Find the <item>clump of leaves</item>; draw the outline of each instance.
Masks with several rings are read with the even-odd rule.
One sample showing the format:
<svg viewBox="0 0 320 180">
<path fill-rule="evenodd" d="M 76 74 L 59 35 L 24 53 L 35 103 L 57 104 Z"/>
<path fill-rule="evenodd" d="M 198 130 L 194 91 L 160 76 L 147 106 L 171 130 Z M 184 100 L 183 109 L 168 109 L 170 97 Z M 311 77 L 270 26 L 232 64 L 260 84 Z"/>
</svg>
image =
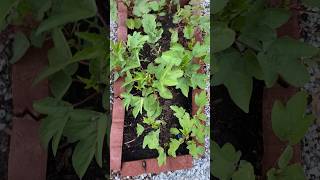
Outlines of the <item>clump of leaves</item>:
<svg viewBox="0 0 320 180">
<path fill-rule="evenodd" d="M 288 83 L 297 87 L 301 87 L 308 81 L 309 77 L 308 71 L 303 63 L 302 59 L 313 57 L 319 53 L 318 49 L 299 41 L 287 37 L 277 38 L 276 29 L 288 21 L 290 17 L 290 12 L 284 8 L 268 8 L 263 1 L 255 1 L 253 4 L 246 0 L 241 6 L 233 0 L 228 1 L 219 2 L 214 12 L 214 31 L 215 35 L 213 41 L 217 42 L 213 48 L 215 69 L 212 81 L 214 85 L 224 84 L 227 88 L 230 95 L 234 102 L 245 112 L 249 112 L 249 103 L 251 98 L 252 90 L 253 77 L 264 81 L 268 87 L 272 87 L 280 76 Z"/>
</svg>

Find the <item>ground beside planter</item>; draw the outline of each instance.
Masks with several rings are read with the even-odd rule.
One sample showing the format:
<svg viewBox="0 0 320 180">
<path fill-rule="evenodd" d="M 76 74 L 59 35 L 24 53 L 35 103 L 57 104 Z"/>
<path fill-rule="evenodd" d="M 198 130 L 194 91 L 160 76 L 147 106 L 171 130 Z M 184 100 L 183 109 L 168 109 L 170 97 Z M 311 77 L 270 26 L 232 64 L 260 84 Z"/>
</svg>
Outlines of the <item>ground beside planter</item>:
<svg viewBox="0 0 320 180">
<path fill-rule="evenodd" d="M 12 117 L 12 104 L 11 81 L 11 69 L 9 64 L 9 60 L 11 53 L 10 42 L 12 39 L 12 32 L 8 29 L 7 29 L 0 33 L 0 138 L 0 176 L 0 180 L 8 180 L 8 163 L 10 144 L 10 137 Z"/>
</svg>

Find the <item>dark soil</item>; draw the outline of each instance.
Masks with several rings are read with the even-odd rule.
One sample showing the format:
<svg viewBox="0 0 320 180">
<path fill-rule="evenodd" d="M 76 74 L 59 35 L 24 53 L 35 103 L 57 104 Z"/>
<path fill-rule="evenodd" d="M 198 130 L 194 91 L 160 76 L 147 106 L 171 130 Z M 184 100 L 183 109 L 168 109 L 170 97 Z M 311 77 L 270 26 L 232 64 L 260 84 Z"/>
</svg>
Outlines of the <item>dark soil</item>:
<svg viewBox="0 0 320 180">
<path fill-rule="evenodd" d="M 129 161 L 152 158 L 156 158 L 158 156 L 158 152 L 155 150 L 151 150 L 147 148 L 143 149 L 142 147 L 144 136 L 150 132 L 152 128 L 142 123 L 143 119 L 147 115 L 138 115 L 137 119 L 133 117 L 132 112 L 132 108 L 129 108 L 125 115 L 125 122 L 123 139 L 122 156 L 123 161 Z M 180 91 L 173 88 L 169 88 L 173 95 L 173 99 L 164 99 L 160 97 L 159 100 L 160 104 L 163 109 L 161 115 L 156 119 L 163 120 L 167 123 L 160 127 L 160 136 L 159 138 L 160 144 L 166 151 L 168 148 L 168 144 L 173 137 L 170 133 L 170 128 L 180 127 L 178 120 L 173 114 L 173 112 L 170 108 L 171 105 L 175 105 L 183 107 L 187 110 L 187 112 L 191 113 L 191 90 L 190 88 L 189 98 L 186 98 Z M 169 50 L 170 46 L 171 36 L 169 29 L 178 27 L 172 21 L 172 17 L 173 13 L 167 13 L 167 15 L 162 17 L 157 17 L 157 22 L 160 22 L 162 25 L 163 33 L 161 39 L 157 43 L 156 47 L 152 47 L 146 43 L 140 53 L 140 59 L 144 60 L 141 64 L 142 69 L 146 69 L 149 63 L 154 62 L 155 58 L 159 56 L 156 51 L 156 50 L 160 49 L 160 53 Z M 182 144 L 177 151 L 177 155 L 183 155 L 188 154 L 188 150 L 186 148 L 186 144 Z M 138 123 L 144 126 L 145 130 L 141 136 L 137 137 L 136 130 L 137 123 Z M 132 94 L 139 93 L 132 89 Z M 180 41 L 184 40 L 179 33 Z M 128 34 L 133 33 L 133 31 L 129 29 Z"/>
<path fill-rule="evenodd" d="M 143 149 L 142 147 L 144 136 L 150 132 L 152 128 L 143 124 L 143 116 L 140 115 L 136 118 L 133 117 L 131 108 L 125 113 L 125 122 L 123 140 L 124 141 L 123 148 L 122 159 L 125 161 L 130 161 L 144 159 L 153 158 L 157 158 L 158 154 L 156 150 L 151 150 L 147 148 Z M 173 99 L 166 100 L 161 98 L 160 103 L 161 107 L 163 107 L 161 115 L 156 119 L 163 119 L 167 124 L 160 127 L 160 138 L 159 136 L 160 145 L 166 149 L 168 149 L 167 145 L 170 141 L 170 138 L 174 138 L 174 136 L 170 134 L 170 128 L 181 128 L 179 124 L 178 119 L 173 115 L 173 111 L 170 108 L 171 105 L 175 105 L 183 107 L 190 113 L 191 111 L 191 99 L 186 97 L 182 95 L 179 90 L 178 90 L 172 88 L 170 89 L 173 94 Z M 137 122 L 145 127 L 145 130 L 141 136 L 137 137 L 136 130 L 136 126 Z M 188 154 L 188 150 L 186 148 L 186 144 L 182 144 L 177 151 L 177 155 L 183 155 Z"/>
<path fill-rule="evenodd" d="M 211 125 L 213 129 L 211 132 L 211 137 L 221 146 L 226 143 L 232 143 L 237 150 L 241 150 L 242 154 L 241 158 L 253 164 L 255 171 L 255 175 L 261 175 L 261 163 L 263 151 L 262 123 L 262 104 L 264 83 L 260 81 L 255 80 L 254 83 L 252 96 L 250 104 L 250 112 L 247 114 L 240 109 L 230 98 L 227 89 L 222 85 L 211 88 L 212 103 L 211 104 L 212 107 L 211 116 L 213 120 Z"/>
</svg>

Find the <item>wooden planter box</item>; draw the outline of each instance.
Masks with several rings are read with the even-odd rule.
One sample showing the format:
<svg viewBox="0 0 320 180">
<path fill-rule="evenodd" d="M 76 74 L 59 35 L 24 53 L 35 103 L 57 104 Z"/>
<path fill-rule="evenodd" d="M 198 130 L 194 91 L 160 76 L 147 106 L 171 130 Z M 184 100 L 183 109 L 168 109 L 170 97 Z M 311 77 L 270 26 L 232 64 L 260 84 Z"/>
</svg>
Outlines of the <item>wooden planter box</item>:
<svg viewBox="0 0 320 180">
<path fill-rule="evenodd" d="M 177 156 L 176 158 L 172 157 L 167 157 L 166 163 L 159 168 L 158 163 L 156 158 L 124 162 L 122 160 L 122 156 L 123 134 L 124 126 L 125 110 L 123 106 L 122 100 L 119 98 L 121 93 L 123 92 L 122 85 L 124 81 L 123 77 L 117 80 L 114 84 L 114 100 L 112 116 L 112 121 L 110 139 L 110 171 L 120 172 L 121 176 L 135 176 L 146 173 L 158 173 L 166 171 L 173 171 L 175 170 L 191 168 L 193 159 L 191 155 L 185 155 Z M 127 30 L 126 21 L 128 13 L 127 8 L 121 0 L 118 0 L 118 40 L 123 41 L 127 41 Z M 194 100 L 195 94 L 196 94 L 202 91 L 199 89 L 195 89 L 192 93 L 192 114 L 195 114 L 198 108 L 195 104 Z M 195 31 L 196 41 L 202 41 L 201 33 L 199 31 Z M 199 72 L 204 73 L 204 65 L 200 64 L 201 66 Z M 179 3 L 184 4 L 188 3 L 188 1 L 182 0 Z M 195 59 L 195 62 L 200 63 L 199 59 Z"/>
<path fill-rule="evenodd" d="M 41 49 L 31 47 L 28 51 L 18 63 L 12 65 L 12 84 L 13 106 L 13 117 L 12 122 L 13 126 L 10 141 L 10 148 L 8 164 L 8 180 L 46 180 L 47 156 L 47 151 L 41 146 L 39 132 L 40 122 L 38 118 L 38 114 L 33 110 L 32 105 L 35 100 L 38 100 L 48 96 L 49 92 L 48 81 L 43 81 L 32 88 L 32 82 L 37 75 L 47 64 L 47 53 L 53 44 L 47 42 Z"/>
</svg>

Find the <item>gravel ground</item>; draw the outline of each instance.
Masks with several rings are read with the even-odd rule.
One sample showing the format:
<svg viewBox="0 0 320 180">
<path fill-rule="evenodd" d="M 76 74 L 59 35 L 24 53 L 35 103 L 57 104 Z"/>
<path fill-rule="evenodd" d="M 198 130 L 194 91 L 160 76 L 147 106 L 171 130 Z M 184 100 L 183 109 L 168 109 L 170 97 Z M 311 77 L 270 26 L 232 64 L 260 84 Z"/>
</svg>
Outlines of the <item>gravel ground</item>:
<svg viewBox="0 0 320 180">
<path fill-rule="evenodd" d="M 138 176 L 121 178 L 124 179 L 128 179 L 143 180 L 147 179 L 160 180 L 177 180 L 175 179 L 184 180 L 188 180 L 192 179 L 197 180 L 205 180 L 210 179 L 210 141 L 209 137 L 206 137 L 205 144 L 205 154 L 201 158 L 193 160 L 193 167 L 190 169 L 173 171 L 161 173 L 157 175 L 153 174 L 146 174 Z M 117 39 L 116 37 L 117 25 L 114 21 L 110 21 L 110 38 L 115 41 Z M 210 0 L 203 0 L 205 1 L 201 1 L 201 4 L 204 8 L 203 14 L 209 15 L 210 11 Z M 206 122 L 209 127 L 210 125 L 210 106 L 206 106 L 205 111 L 205 113 L 208 117 Z M 208 80 L 206 90 L 210 100 L 210 85 Z M 120 179 L 120 176 L 116 174 L 112 174 L 114 175 L 111 175 L 111 179 Z M 210 66 L 206 67 L 208 77 L 210 80 Z M 112 88 L 111 90 L 112 94 L 113 94 Z M 114 97 L 110 97 L 111 100 Z"/>
<path fill-rule="evenodd" d="M 10 42 L 11 36 L 7 37 L 7 32 L 1 33 L 0 31 L 0 180 L 7 180 L 7 167 L 9 148 L 9 142 L 10 138 L 9 134 L 11 125 L 11 115 L 12 107 L 11 102 L 12 96 L 11 92 L 10 71 L 9 67 L 8 58 L 10 55 Z"/>
<path fill-rule="evenodd" d="M 319 120 L 320 116 L 317 116 L 318 120 L 310 127 L 301 144 L 303 165 L 307 179 L 312 180 L 319 180 L 320 178 L 320 126 Z M 317 47 L 320 47 L 320 11 L 316 8 L 312 9 L 308 9 L 302 14 L 301 19 L 302 35 L 303 39 L 302 40 Z M 305 85 L 304 89 L 310 93 L 313 97 L 313 99 L 319 99 L 320 85 L 320 71 L 319 64 L 315 63 L 309 67 L 309 71 L 311 76 L 311 79 L 309 83 Z M 309 112 L 312 111 L 312 106 L 310 103 L 308 110 Z"/>
</svg>

